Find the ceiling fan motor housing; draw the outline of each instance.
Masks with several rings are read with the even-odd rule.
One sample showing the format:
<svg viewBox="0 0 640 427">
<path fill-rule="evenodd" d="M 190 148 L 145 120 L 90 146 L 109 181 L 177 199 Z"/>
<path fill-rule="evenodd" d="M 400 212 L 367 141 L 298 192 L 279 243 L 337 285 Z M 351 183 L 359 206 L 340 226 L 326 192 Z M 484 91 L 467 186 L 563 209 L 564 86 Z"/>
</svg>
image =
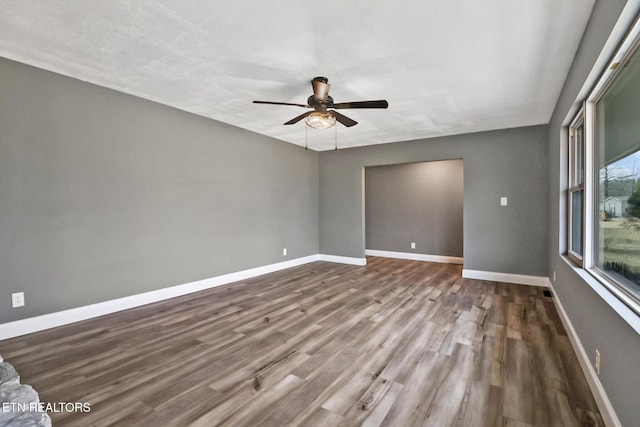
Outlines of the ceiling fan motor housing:
<svg viewBox="0 0 640 427">
<path fill-rule="evenodd" d="M 315 95 L 311 95 L 307 100 L 307 104 L 311 107 L 312 107 L 317 111 L 324 111 L 328 108 L 332 108 L 334 104 L 333 98 L 331 96 L 327 96 L 327 97 L 326 101 L 323 101 L 316 99 Z"/>
<path fill-rule="evenodd" d="M 328 98 L 328 94 L 329 92 L 330 86 L 326 77 L 315 77 L 311 83 L 313 88 L 314 96 L 315 100 L 321 102 L 326 102 Z"/>
</svg>

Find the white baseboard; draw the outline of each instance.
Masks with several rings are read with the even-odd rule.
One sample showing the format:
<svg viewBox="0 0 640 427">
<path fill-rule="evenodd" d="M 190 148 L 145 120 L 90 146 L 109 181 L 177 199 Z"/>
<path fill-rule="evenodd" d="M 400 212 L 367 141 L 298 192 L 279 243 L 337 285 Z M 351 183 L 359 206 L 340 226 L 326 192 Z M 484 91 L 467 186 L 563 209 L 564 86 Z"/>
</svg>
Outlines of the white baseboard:
<svg viewBox="0 0 640 427">
<path fill-rule="evenodd" d="M 535 286 L 548 287 L 548 278 L 541 276 L 534 276 L 514 274 L 493 272 L 463 269 L 462 272 L 462 277 L 465 278 L 500 282 L 518 284 Z"/>
<path fill-rule="evenodd" d="M 318 261 L 325 261 L 329 262 L 347 264 L 361 266 L 365 266 L 367 263 L 366 258 L 360 258 L 339 256 L 323 254 L 318 254 Z"/>
<path fill-rule="evenodd" d="M 89 305 L 70 309 L 11 322 L 0 324 L 0 340 L 11 338 L 109 314 L 180 296 L 277 271 L 317 261 L 323 261 L 362 266 L 366 265 L 366 258 L 357 258 L 320 254 L 308 256 L 218 276 L 211 278 L 147 292 Z"/>
<path fill-rule="evenodd" d="M 0 325 L 0 340 L 11 338 L 64 325 L 140 306 L 168 299 L 242 280 L 320 260 L 331 261 L 327 256 L 317 254 L 286 261 L 227 274 L 211 278 L 143 293 L 80 307 L 6 323 Z"/>
<path fill-rule="evenodd" d="M 440 263 L 463 264 L 463 258 L 459 257 L 445 256 L 421 254 L 417 253 L 412 253 L 366 249 L 364 255 L 391 258 L 413 260 Z"/>
<path fill-rule="evenodd" d="M 548 285 L 551 289 L 553 293 L 553 300 L 573 348 L 578 358 L 581 367 L 596 401 L 599 410 L 606 426 L 611 427 L 623 427 L 618 418 L 612 405 L 584 348 L 561 302 L 558 298 L 552 283 L 548 280 Z"/>
</svg>

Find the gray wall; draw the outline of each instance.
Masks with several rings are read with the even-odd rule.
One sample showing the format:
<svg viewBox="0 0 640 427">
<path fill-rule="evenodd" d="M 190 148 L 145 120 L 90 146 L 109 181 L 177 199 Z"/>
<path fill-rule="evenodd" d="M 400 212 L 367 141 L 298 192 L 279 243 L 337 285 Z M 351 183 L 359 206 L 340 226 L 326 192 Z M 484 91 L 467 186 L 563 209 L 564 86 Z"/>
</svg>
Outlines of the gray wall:
<svg viewBox="0 0 640 427">
<path fill-rule="evenodd" d="M 448 160 L 395 165 L 366 167 L 365 172 L 365 186 L 366 248 L 378 250 L 458 257 L 463 256 L 463 160 Z M 411 242 L 416 243 L 416 249 L 411 249 Z"/>
<path fill-rule="evenodd" d="M 328 254 L 355 257 L 364 257 L 364 240 L 363 167 L 381 165 L 437 160 L 464 159 L 464 267 L 468 269 L 539 276 L 547 276 L 547 217 L 548 213 L 547 180 L 547 126 L 528 127 L 371 146 L 320 153 L 320 252 Z M 500 207 L 500 196 L 507 196 L 510 204 L 506 207 Z"/>
<path fill-rule="evenodd" d="M 567 179 L 560 179 L 561 162 L 566 163 L 566 157 L 561 156 L 561 132 L 567 132 L 562 126 L 563 120 L 572 107 L 574 101 L 625 4 L 622 0 L 596 1 L 591 18 L 551 120 L 549 128 L 549 196 L 550 204 L 549 249 L 549 270 L 558 272 L 554 285 L 558 298 L 564 306 L 589 357 L 593 359 L 596 348 L 601 351 L 601 372 L 600 379 L 617 414 L 624 427 L 638 424 L 638 389 L 640 382 L 640 370 L 637 365 L 640 352 L 640 340 L 636 332 L 611 309 L 560 257 L 558 248 L 566 246 L 559 240 L 561 221 L 564 222 L 565 211 L 563 207 Z"/>
<path fill-rule="evenodd" d="M 89 304 L 318 253 L 318 153 L 138 98 L 0 58 L 0 323 Z M 12 309 L 10 293 L 25 291 L 26 307 Z M 288 257 L 282 257 L 282 247 L 288 248 Z"/>
</svg>

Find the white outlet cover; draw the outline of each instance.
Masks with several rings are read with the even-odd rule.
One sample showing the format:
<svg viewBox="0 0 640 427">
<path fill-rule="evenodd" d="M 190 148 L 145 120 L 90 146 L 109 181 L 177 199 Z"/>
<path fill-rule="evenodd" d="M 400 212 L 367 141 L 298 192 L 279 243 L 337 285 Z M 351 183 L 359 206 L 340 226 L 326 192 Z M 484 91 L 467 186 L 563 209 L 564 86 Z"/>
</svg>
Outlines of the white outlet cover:
<svg viewBox="0 0 640 427">
<path fill-rule="evenodd" d="M 416 248 L 416 244 L 415 242 L 411 242 L 411 249 L 415 249 Z"/>
<path fill-rule="evenodd" d="M 503 206 L 507 206 L 508 203 L 507 198 L 508 197 L 501 197 L 500 200 L 500 205 Z"/>
<path fill-rule="evenodd" d="M 283 256 L 285 256 L 287 255 L 287 248 L 283 248 L 283 252 L 282 250 Z"/>
</svg>

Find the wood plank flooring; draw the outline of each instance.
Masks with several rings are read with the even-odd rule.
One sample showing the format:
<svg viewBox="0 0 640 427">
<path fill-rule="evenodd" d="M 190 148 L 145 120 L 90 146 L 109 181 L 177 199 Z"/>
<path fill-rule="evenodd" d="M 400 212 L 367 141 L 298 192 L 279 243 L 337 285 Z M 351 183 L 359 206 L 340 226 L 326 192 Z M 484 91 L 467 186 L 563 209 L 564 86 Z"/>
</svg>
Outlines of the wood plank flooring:
<svg viewBox="0 0 640 427">
<path fill-rule="evenodd" d="M 461 266 L 370 257 L 365 267 L 318 262 L 131 310 L 0 342 L 0 354 L 20 372 L 23 382 L 34 386 L 44 402 L 90 402 L 91 413 L 51 413 L 54 426 L 122 425 L 145 426 L 419 426 L 600 426 L 604 425 L 551 299 L 543 296 L 543 288 L 461 279 Z"/>
</svg>

